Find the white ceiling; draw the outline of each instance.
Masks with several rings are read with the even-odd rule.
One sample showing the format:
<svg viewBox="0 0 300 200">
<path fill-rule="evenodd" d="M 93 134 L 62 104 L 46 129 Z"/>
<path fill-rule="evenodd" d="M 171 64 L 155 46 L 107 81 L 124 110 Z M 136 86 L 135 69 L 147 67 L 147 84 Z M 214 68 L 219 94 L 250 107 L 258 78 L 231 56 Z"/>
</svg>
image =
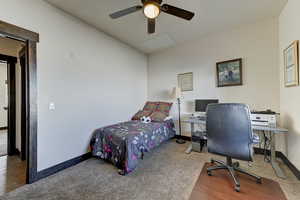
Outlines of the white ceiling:
<svg viewBox="0 0 300 200">
<path fill-rule="evenodd" d="M 156 33 L 148 36 L 147 29 L 146 19 L 142 13 L 142 11 L 114 20 L 109 17 L 109 14 L 122 9 L 141 4 L 140 0 L 45 0 L 55 6 L 80 19 L 113 37 L 118 39 L 143 52 L 150 53 L 195 39 L 213 32 L 228 29 L 246 23 L 250 23 L 267 18 L 278 16 L 287 1 L 288 0 L 164 0 L 163 3 L 166 3 L 195 12 L 195 16 L 192 21 L 186 21 L 176 17 L 162 13 L 159 17 L 157 21 Z"/>
</svg>

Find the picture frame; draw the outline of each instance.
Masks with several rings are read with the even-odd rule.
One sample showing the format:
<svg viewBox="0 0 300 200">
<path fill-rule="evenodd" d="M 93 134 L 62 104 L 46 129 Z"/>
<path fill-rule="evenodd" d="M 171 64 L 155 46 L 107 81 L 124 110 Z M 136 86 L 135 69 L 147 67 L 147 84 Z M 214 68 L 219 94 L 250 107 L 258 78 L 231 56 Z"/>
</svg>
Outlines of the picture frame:
<svg viewBox="0 0 300 200">
<path fill-rule="evenodd" d="M 217 87 L 239 86 L 242 85 L 243 85 L 242 62 L 242 58 L 238 58 L 238 59 L 229 60 L 216 63 L 216 69 L 217 83 Z"/>
<path fill-rule="evenodd" d="M 178 81 L 178 87 L 180 87 L 182 92 L 187 91 L 193 91 L 193 72 L 187 72 L 189 73 L 185 73 L 179 74 L 177 75 Z"/>
<path fill-rule="evenodd" d="M 284 81 L 285 87 L 299 86 L 299 41 L 295 41 L 287 47 L 284 51 L 283 53 L 284 57 Z"/>
</svg>

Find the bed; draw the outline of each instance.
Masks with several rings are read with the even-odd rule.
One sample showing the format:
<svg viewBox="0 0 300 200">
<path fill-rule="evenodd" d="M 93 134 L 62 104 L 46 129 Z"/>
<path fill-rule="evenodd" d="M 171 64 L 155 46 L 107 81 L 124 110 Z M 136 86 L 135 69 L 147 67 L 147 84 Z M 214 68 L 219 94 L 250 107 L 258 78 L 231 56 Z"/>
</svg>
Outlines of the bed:
<svg viewBox="0 0 300 200">
<path fill-rule="evenodd" d="M 175 131 L 174 124 L 172 118 L 162 122 L 156 122 L 144 123 L 139 120 L 134 120 L 120 123 L 95 130 L 92 137 L 90 145 L 91 147 L 93 156 L 110 162 L 114 165 L 119 169 L 119 174 L 125 175 L 135 170 L 137 166 L 140 159 L 143 159 L 144 153 L 149 151 L 175 136 Z"/>
</svg>

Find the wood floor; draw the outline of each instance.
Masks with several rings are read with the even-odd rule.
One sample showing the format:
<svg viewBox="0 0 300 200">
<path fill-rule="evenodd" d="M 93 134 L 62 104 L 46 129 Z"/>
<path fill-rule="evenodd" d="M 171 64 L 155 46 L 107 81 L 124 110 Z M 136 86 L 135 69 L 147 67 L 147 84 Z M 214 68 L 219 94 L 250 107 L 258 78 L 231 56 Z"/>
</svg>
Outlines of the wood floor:
<svg viewBox="0 0 300 200">
<path fill-rule="evenodd" d="M 257 184 L 256 181 L 246 175 L 238 174 L 241 186 L 241 191 L 237 193 L 234 189 L 234 185 L 233 181 L 230 176 L 226 170 L 213 171 L 213 176 L 208 176 L 206 172 L 206 168 L 211 164 L 206 163 L 203 168 L 199 178 L 196 183 L 190 198 L 190 200 L 245 200 L 261 200 L 259 199 L 268 200 L 287 200 L 283 192 L 278 183 L 272 180 L 264 178 L 262 180 L 262 184 Z"/>
<path fill-rule="evenodd" d="M 0 130 L 0 156 L 4 156 L 7 155 L 7 139 L 8 141 L 7 136 L 7 130 Z"/>
<path fill-rule="evenodd" d="M 0 195 L 2 195 L 19 187 L 23 185 L 25 185 L 26 179 L 26 161 L 21 161 L 21 159 L 17 156 L 4 156 L 0 157 Z"/>
</svg>

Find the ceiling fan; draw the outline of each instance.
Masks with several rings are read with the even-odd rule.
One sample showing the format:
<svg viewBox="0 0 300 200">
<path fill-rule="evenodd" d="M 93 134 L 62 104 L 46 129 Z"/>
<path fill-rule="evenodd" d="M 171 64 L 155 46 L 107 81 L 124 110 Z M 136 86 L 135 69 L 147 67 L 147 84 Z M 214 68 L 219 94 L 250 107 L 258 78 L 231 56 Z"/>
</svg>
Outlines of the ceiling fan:
<svg viewBox="0 0 300 200">
<path fill-rule="evenodd" d="M 187 20 L 191 20 L 194 16 L 195 14 L 192 12 L 179 8 L 166 4 L 160 5 L 162 4 L 162 0 L 141 0 L 141 1 L 143 5 L 141 7 L 140 5 L 131 7 L 114 13 L 109 15 L 112 19 L 116 19 L 135 12 L 143 9 L 144 16 L 145 15 L 148 19 L 148 33 L 151 34 L 155 32 L 155 29 L 156 19 L 160 14 L 162 12 Z"/>
</svg>

